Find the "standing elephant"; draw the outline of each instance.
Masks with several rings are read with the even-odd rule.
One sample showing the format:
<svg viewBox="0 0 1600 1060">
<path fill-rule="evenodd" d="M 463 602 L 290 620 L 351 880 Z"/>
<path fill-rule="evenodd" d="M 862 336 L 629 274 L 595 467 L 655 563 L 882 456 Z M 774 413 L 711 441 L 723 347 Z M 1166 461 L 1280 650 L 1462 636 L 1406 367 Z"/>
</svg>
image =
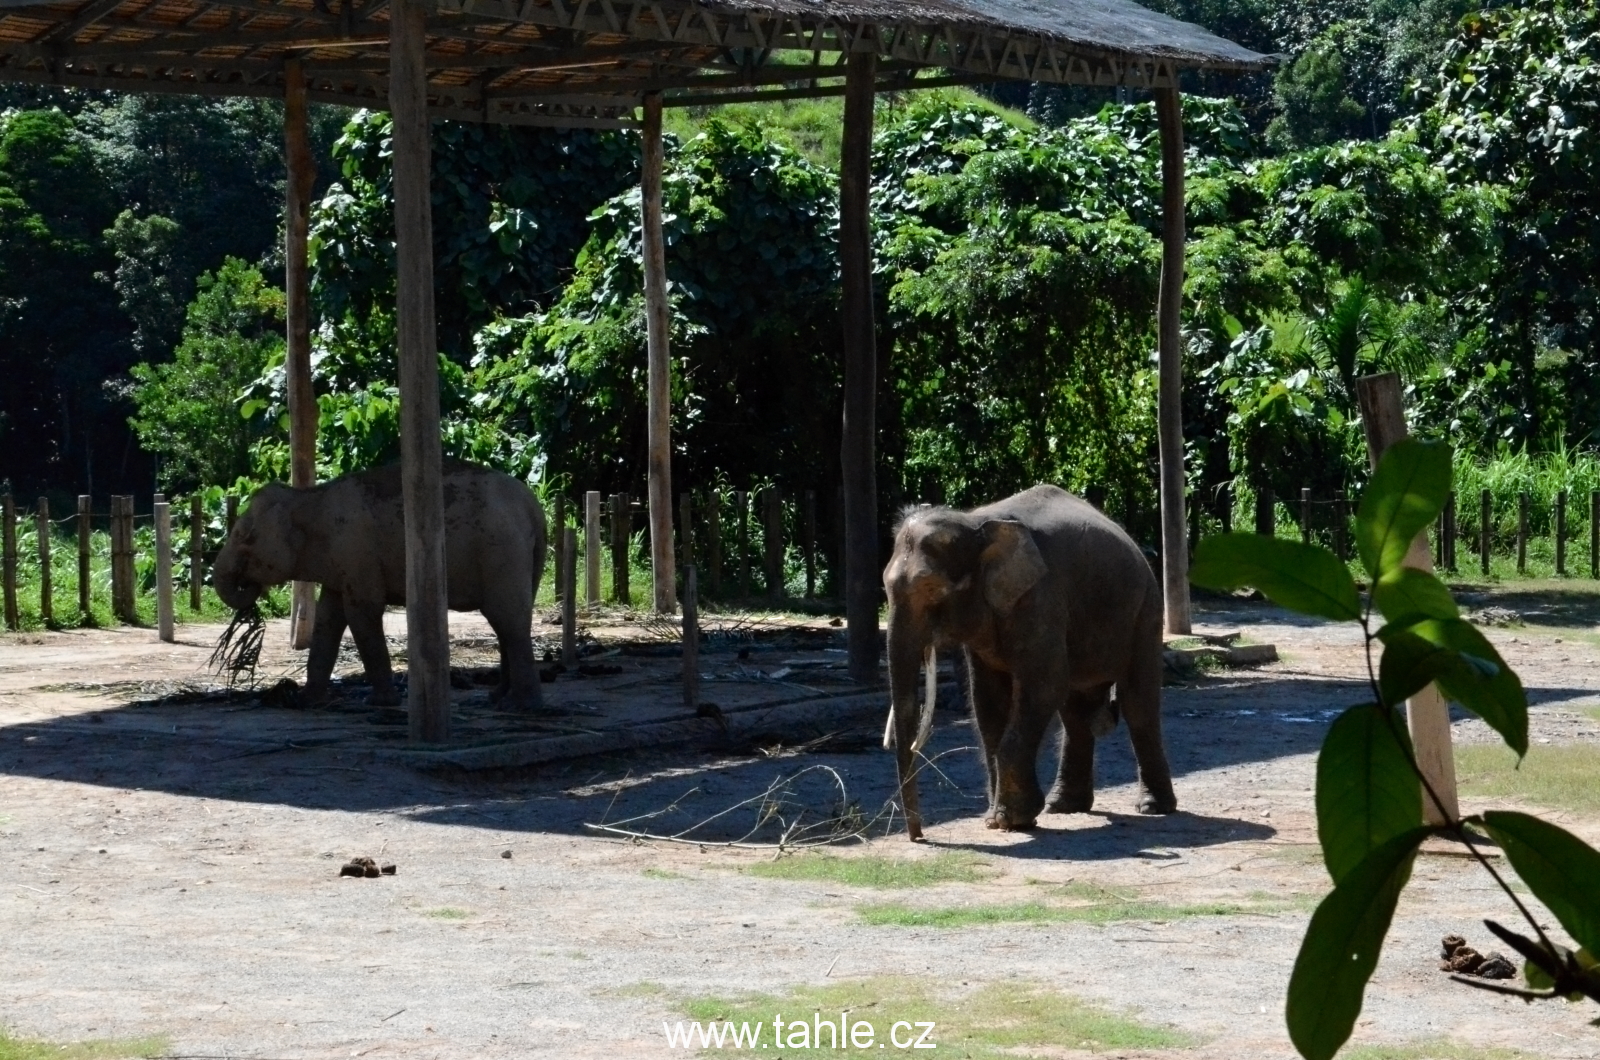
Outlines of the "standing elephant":
<svg viewBox="0 0 1600 1060">
<path fill-rule="evenodd" d="M 393 464 L 300 490 L 273 483 L 258 490 L 233 528 L 213 567 L 213 585 L 224 603 L 239 610 L 253 605 L 264 587 L 293 580 L 320 583 L 303 700 L 307 705 L 325 701 L 343 633 L 348 624 L 371 686 L 370 704 L 398 705 L 382 623 L 385 606 L 405 604 L 406 562 L 400 468 Z M 467 463 L 446 460 L 442 475 L 448 608 L 481 611 L 499 639 L 501 680 L 490 699 L 509 709 L 534 709 L 541 705 L 540 679 L 531 642 L 532 607 L 544 566 L 546 527 L 543 511 L 528 486 L 509 475 Z"/>
<path fill-rule="evenodd" d="M 1035 765 L 1040 743 L 1052 718 L 1059 716 L 1064 728 L 1058 779 L 1048 801 L 1050 812 L 1085 812 L 1092 808 L 1094 739 L 1115 727 L 1118 710 L 1126 720 L 1141 779 L 1140 813 L 1170 813 L 1177 808 L 1161 734 L 1162 597 L 1144 554 L 1121 528 L 1083 499 L 1044 484 L 971 512 L 930 506 L 908 510 L 896 530 L 894 552 L 883 575 L 889 603 L 890 720 L 901 794 L 912 840 L 922 836 L 914 761 L 931 720 L 932 696 L 927 695 L 920 720 L 915 702 L 918 668 L 925 660 L 931 673 L 936 648 L 961 646 L 966 661 L 968 690 L 990 787 L 989 827 L 1005 830 L 1030 830 L 1047 802 L 1038 785 Z"/>
</svg>

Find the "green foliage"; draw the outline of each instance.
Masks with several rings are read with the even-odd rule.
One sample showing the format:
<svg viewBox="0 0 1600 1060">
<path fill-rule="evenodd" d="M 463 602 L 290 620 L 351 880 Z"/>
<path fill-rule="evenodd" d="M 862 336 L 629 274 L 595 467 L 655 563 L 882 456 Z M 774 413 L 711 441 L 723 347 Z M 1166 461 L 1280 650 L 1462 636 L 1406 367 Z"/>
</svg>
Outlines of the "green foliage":
<svg viewBox="0 0 1600 1060">
<path fill-rule="evenodd" d="M 819 880 L 857 886 L 880 888 L 904 888 L 928 886 L 951 882 L 972 883 L 989 879 L 993 874 L 987 863 L 973 855 L 959 852 L 944 852 L 933 857 L 911 860 L 887 858 L 879 856 L 841 857 L 823 854 L 807 854 L 754 864 L 747 870 L 751 875 L 786 880 Z"/>
<path fill-rule="evenodd" d="M 1319 841 L 1335 888 L 1312 917 L 1289 983 L 1286 1017 L 1292 1041 L 1306 1060 L 1330 1060 L 1350 1036 L 1417 848 L 1435 829 L 1423 825 L 1418 780 L 1426 785 L 1394 706 L 1429 683 L 1492 726 L 1519 757 L 1527 751 L 1527 699 L 1518 678 L 1477 630 L 1459 617 L 1445 587 L 1425 571 L 1400 572 L 1411 540 L 1440 513 L 1451 478 L 1451 456 L 1444 446 L 1408 439 L 1389 448 L 1367 487 L 1356 523 L 1362 561 L 1374 586 L 1385 586 L 1358 616 L 1369 654 L 1375 641 L 1383 644 L 1379 678 L 1371 682 L 1376 702 L 1350 709 L 1331 727 L 1319 756 L 1317 794 Z M 1563 830 L 1525 814 L 1493 811 L 1445 826 L 1466 843 L 1465 824 L 1475 823 L 1490 833 L 1526 885 L 1589 953 L 1600 946 L 1600 854 Z M 1600 1002 L 1600 980 L 1590 960 L 1552 942 L 1503 879 L 1474 848 L 1474 854 L 1533 929 L 1536 941 L 1487 921 L 1489 929 L 1528 960 L 1526 999 L 1582 995 Z M 1255 580 L 1263 587 L 1290 581 L 1305 557 L 1274 547 L 1273 539 L 1230 534 L 1201 541 L 1194 568 L 1197 583 L 1224 589 Z M 1389 624 L 1373 631 L 1372 606 L 1381 606 Z M 1321 598 L 1289 605 L 1318 615 Z"/>
<path fill-rule="evenodd" d="M 171 361 L 137 364 L 129 371 L 135 382 L 132 395 L 137 411 L 131 421 L 144 448 L 163 455 L 162 483 L 176 490 L 214 484 L 230 484 L 250 472 L 251 445 L 262 435 L 263 425 L 240 411 L 243 391 L 270 364 L 283 363 L 284 293 L 267 284 L 258 269 L 231 258 L 215 273 L 200 277 L 198 295 L 188 309 L 182 339 Z"/>
</svg>

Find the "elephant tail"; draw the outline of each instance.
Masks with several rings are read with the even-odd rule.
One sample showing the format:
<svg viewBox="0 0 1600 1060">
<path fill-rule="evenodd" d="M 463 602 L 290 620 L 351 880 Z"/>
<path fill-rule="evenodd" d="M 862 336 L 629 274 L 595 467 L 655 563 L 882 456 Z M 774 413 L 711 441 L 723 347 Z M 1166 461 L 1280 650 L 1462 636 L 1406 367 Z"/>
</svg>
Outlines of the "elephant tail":
<svg viewBox="0 0 1600 1060">
<path fill-rule="evenodd" d="M 1091 732 L 1096 739 L 1105 737 L 1115 730 L 1119 722 L 1120 714 L 1116 699 L 1108 695 L 1095 710 L 1090 720 L 1090 726 Z"/>
</svg>

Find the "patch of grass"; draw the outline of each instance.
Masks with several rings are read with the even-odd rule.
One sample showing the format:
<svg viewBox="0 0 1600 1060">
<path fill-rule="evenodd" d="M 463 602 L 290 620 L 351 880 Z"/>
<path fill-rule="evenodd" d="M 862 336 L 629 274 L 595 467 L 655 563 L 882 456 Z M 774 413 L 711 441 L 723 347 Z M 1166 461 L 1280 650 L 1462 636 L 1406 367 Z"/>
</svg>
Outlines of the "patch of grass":
<svg viewBox="0 0 1600 1060">
<path fill-rule="evenodd" d="M 620 998 L 642 998 L 659 997 L 667 993 L 666 987 L 659 983 L 651 981 L 643 981 L 602 991 L 605 996 Z"/>
<path fill-rule="evenodd" d="M 433 909 L 423 910 L 422 915 L 429 918 L 445 920 L 462 920 L 470 918 L 473 914 L 467 910 L 451 907 L 442 907 Z"/>
<path fill-rule="evenodd" d="M 4 1029 L 0 1027 L 0 1060 L 126 1060 L 156 1057 L 169 1051 L 170 1042 L 165 1036 L 134 1039 L 100 1039 L 69 1043 L 62 1043 L 14 1037 Z"/>
<path fill-rule="evenodd" d="M 1600 786 L 1593 781 L 1600 772 L 1600 745 L 1585 743 L 1533 745 L 1519 769 L 1513 752 L 1499 744 L 1469 744 L 1456 747 L 1456 770 L 1462 794 L 1493 798 L 1516 797 L 1545 807 L 1589 814 L 1600 812 Z"/>
<path fill-rule="evenodd" d="M 933 1022 L 928 1038 L 941 1052 L 980 1060 L 1013 1060 L 1068 1049 L 1182 1049 L 1199 1043 L 1191 1035 L 1149 1024 L 1044 987 L 1022 983 L 989 984 L 969 993 L 952 994 L 920 979 L 886 978 L 798 987 L 783 995 L 754 995 L 737 998 L 696 998 L 685 1002 L 685 1011 L 692 1020 L 761 1024 L 759 1042 L 769 1049 L 779 1045 L 785 1060 L 813 1057 L 882 1057 L 899 1053 L 888 1038 L 897 1020 L 913 1026 L 898 1028 L 899 1039 L 908 1044 L 923 1032 L 914 1024 Z M 863 1020 L 873 1026 L 873 1044 L 867 1048 L 834 1048 L 826 1026 L 817 1033 L 817 1023 L 831 1021 L 836 1029 L 842 1012 L 848 1029 Z M 773 1018 L 782 1018 L 785 1024 L 781 1042 L 774 1042 Z"/>
<path fill-rule="evenodd" d="M 685 878 L 682 874 L 652 867 L 648 867 L 642 870 L 641 875 L 647 878 L 665 880 L 680 880 Z"/>
<path fill-rule="evenodd" d="M 851 857 L 823 854 L 804 854 L 756 864 L 745 869 L 749 874 L 766 878 L 831 882 L 853 886 L 885 889 L 922 887 L 955 882 L 981 882 L 994 874 L 985 861 L 975 855 L 959 852 L 942 852 L 931 857 L 912 859 L 900 859 L 874 855 Z"/>
<path fill-rule="evenodd" d="M 1246 902 L 1228 901 L 1176 904 L 1144 899 L 1135 890 L 1106 887 L 1091 883 L 1070 883 L 1049 889 L 1049 896 L 1071 900 L 1071 904 L 1037 901 L 945 907 L 917 907 L 894 903 L 860 906 L 856 911 L 863 921 L 872 925 L 954 928 L 1004 923 L 1045 923 L 1076 922 L 1100 924 L 1122 921 L 1165 921 L 1195 917 L 1257 915 L 1309 909 L 1315 900 L 1308 895 L 1285 899 L 1254 893 Z"/>
<path fill-rule="evenodd" d="M 1342 1053 L 1345 1060 L 1536 1060 L 1535 1055 L 1514 1049 L 1477 1047 L 1446 1039 L 1436 1041 L 1407 1043 L 1400 1045 L 1368 1045 L 1352 1047 Z"/>
</svg>

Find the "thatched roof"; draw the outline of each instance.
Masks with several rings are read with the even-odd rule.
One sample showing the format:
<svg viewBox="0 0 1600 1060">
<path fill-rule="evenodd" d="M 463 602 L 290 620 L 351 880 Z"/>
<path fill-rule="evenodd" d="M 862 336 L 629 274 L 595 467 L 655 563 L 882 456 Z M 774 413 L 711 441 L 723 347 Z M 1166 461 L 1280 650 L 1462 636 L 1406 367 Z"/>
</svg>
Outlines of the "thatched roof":
<svg viewBox="0 0 1600 1060">
<path fill-rule="evenodd" d="M 1172 85 L 1181 69 L 1244 71 L 1265 65 L 1262 57 L 1195 26 L 1159 15 L 1129 0 L 437 0 L 428 21 L 430 106 L 438 116 L 528 124 L 627 125 L 644 92 L 664 91 L 668 105 L 836 93 L 844 51 L 877 51 L 882 89 L 1005 79 L 1141 87 Z M 388 0 L 0 0 L 0 80 L 186 94 L 281 96 L 283 60 L 301 58 L 315 100 L 384 108 L 387 98 Z"/>
</svg>

